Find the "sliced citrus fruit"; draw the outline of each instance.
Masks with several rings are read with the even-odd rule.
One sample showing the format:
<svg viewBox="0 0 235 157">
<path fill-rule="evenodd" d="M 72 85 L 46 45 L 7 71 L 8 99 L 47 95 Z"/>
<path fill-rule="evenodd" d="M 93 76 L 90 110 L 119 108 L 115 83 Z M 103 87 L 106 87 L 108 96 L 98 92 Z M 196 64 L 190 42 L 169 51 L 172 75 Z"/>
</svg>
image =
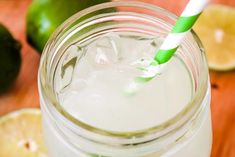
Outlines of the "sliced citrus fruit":
<svg viewBox="0 0 235 157">
<path fill-rule="evenodd" d="M 46 149 L 44 145 L 42 134 L 41 121 L 41 113 L 39 109 L 25 109 L 17 111 L 7 114 L 7 115 L 0 118 L 0 157 L 47 157 L 47 154 Z"/>
<path fill-rule="evenodd" d="M 209 67 L 212 69 L 221 71 L 230 70 L 235 68 L 235 12 L 235 8 L 234 8 L 227 6 L 218 4 L 214 4 L 207 7 L 198 20 L 194 27 L 195 32 L 197 33 L 201 40 L 205 48 L 207 54 Z"/>
</svg>

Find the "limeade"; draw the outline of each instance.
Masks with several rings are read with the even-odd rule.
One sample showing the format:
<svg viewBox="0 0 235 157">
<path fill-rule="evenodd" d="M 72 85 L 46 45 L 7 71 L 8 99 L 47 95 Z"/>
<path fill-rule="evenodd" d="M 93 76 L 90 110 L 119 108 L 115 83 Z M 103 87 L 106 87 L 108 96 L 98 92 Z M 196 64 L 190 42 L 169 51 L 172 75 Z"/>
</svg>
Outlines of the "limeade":
<svg viewBox="0 0 235 157">
<path fill-rule="evenodd" d="M 63 90 L 59 96 L 63 106 L 68 112 L 78 119 L 95 127 L 106 130 L 123 132 L 140 130 L 149 128 L 162 123 L 173 117 L 184 108 L 191 99 L 192 95 L 192 82 L 187 70 L 178 58 L 173 58 L 161 74 L 137 91 L 132 96 L 128 96 L 127 89 L 135 77 L 139 76 L 144 72 L 138 69 L 140 65 L 141 59 L 151 59 L 157 49 L 153 46 L 161 44 L 153 40 L 154 38 L 149 38 L 137 39 L 129 37 L 127 33 L 119 35 L 116 33 L 101 37 L 87 46 L 85 54 L 75 67 L 71 84 Z M 76 47 L 72 46 L 69 50 L 76 51 Z M 67 75 L 69 75 L 70 69 L 67 70 Z M 66 71 L 64 75 L 66 76 Z"/>
<path fill-rule="evenodd" d="M 64 110 L 78 120 L 92 127 L 113 132 L 133 132 L 151 128 L 155 126 L 160 125 L 172 119 L 184 109 L 191 100 L 194 94 L 194 85 L 191 74 L 181 59 L 176 54 L 167 64 L 161 72 L 155 78 L 139 88 L 134 93 L 128 93 L 127 90 L 135 78 L 145 71 L 140 69 L 145 61 L 149 61 L 154 55 L 161 43 L 162 39 L 149 35 L 137 33 L 123 32 L 112 32 L 88 41 L 70 46 L 61 60 L 64 60 L 59 64 L 63 68 L 56 71 L 55 87 L 59 101 Z M 153 153 L 147 154 L 144 156 L 151 157 L 167 156 L 172 157 L 210 157 L 211 135 L 210 112 L 208 106 L 203 117 L 201 124 L 195 128 L 196 132 L 192 137 L 187 138 L 184 142 L 160 155 Z M 86 155 L 81 152 L 73 150 L 54 134 L 48 123 L 44 122 L 46 139 L 49 146 L 55 146 L 50 149 L 51 157 L 87 157 L 90 155 Z M 184 51 L 180 48 L 179 51 Z"/>
</svg>

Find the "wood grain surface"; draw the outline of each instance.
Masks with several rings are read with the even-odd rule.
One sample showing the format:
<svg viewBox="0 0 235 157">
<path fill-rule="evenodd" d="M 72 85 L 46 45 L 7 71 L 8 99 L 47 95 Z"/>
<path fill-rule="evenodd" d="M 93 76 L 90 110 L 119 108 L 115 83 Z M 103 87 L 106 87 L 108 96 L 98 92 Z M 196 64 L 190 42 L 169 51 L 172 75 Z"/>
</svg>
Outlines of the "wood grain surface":
<svg viewBox="0 0 235 157">
<path fill-rule="evenodd" d="M 9 30 L 13 33 L 14 37 L 22 43 L 22 48 L 21 52 L 22 56 L 22 64 L 20 73 L 18 78 L 16 82 L 12 88 L 5 94 L 0 96 L 0 116 L 11 111 L 26 107 L 39 107 L 39 101 L 37 87 L 37 73 L 39 62 L 40 57 L 36 51 L 28 45 L 26 41 L 25 30 L 25 19 L 27 8 L 31 2 L 31 0 L 0 0 L 0 23 L 4 24 Z M 212 88 L 212 98 L 211 107 L 212 111 L 213 131 L 213 142 L 212 157 L 235 157 L 235 85 L 235 71 L 226 72 L 222 73 L 216 72 L 211 71 L 210 73 Z M 140 0 L 142 1 L 156 4 L 165 8 L 177 14 L 181 12 L 188 0 Z M 235 7 L 235 0 L 215 0 L 211 3 L 220 3 L 233 6 Z"/>
</svg>

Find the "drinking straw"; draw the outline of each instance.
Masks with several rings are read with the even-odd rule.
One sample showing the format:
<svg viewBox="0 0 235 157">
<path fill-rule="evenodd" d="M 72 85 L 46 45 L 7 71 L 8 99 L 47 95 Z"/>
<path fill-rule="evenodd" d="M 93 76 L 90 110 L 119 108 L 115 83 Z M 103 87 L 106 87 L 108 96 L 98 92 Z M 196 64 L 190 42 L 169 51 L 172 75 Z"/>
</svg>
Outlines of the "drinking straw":
<svg viewBox="0 0 235 157">
<path fill-rule="evenodd" d="M 174 54 L 184 38 L 185 38 L 186 34 L 190 31 L 196 21 L 202 12 L 207 3 L 207 0 L 190 0 L 185 9 L 181 15 L 178 19 L 170 34 L 167 37 L 156 54 L 154 58 L 159 64 L 162 64 L 168 61 L 173 55 Z"/>
<path fill-rule="evenodd" d="M 136 80 L 131 84 L 130 85 L 131 88 L 135 88 L 140 85 L 138 84 L 136 83 L 138 82 L 147 82 L 151 80 L 156 76 L 159 74 L 159 69 L 160 69 L 159 65 L 167 62 L 170 60 L 177 50 L 179 46 L 187 34 L 192 28 L 194 24 L 197 20 L 206 6 L 208 2 L 208 0 L 190 0 L 181 15 L 177 20 L 175 25 L 164 41 L 160 48 L 156 53 L 154 57 L 154 60 L 145 68 L 141 68 L 145 71 L 143 75 L 136 78 Z M 133 89 L 130 90 L 133 91 Z"/>
</svg>

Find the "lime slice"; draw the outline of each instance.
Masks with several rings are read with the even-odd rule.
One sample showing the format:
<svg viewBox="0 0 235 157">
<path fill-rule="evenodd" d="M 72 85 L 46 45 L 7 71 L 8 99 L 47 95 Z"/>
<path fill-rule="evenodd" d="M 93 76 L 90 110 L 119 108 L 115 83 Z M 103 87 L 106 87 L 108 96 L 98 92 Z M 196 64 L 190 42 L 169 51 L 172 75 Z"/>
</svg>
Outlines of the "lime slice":
<svg viewBox="0 0 235 157">
<path fill-rule="evenodd" d="M 210 68 L 216 70 L 223 71 L 230 70 L 235 68 L 235 12 L 235 8 L 223 5 L 215 4 L 207 7 L 198 20 L 194 27 L 195 32 L 197 33 L 200 38 L 201 39 L 206 51 L 208 58 L 208 63 Z"/>
<path fill-rule="evenodd" d="M 39 109 L 24 109 L 22 110 L 17 111 L 7 114 L 7 115 L 0 118 L 0 157 L 48 157 L 47 152 L 44 143 L 42 135 L 41 120 L 41 113 Z"/>
</svg>

